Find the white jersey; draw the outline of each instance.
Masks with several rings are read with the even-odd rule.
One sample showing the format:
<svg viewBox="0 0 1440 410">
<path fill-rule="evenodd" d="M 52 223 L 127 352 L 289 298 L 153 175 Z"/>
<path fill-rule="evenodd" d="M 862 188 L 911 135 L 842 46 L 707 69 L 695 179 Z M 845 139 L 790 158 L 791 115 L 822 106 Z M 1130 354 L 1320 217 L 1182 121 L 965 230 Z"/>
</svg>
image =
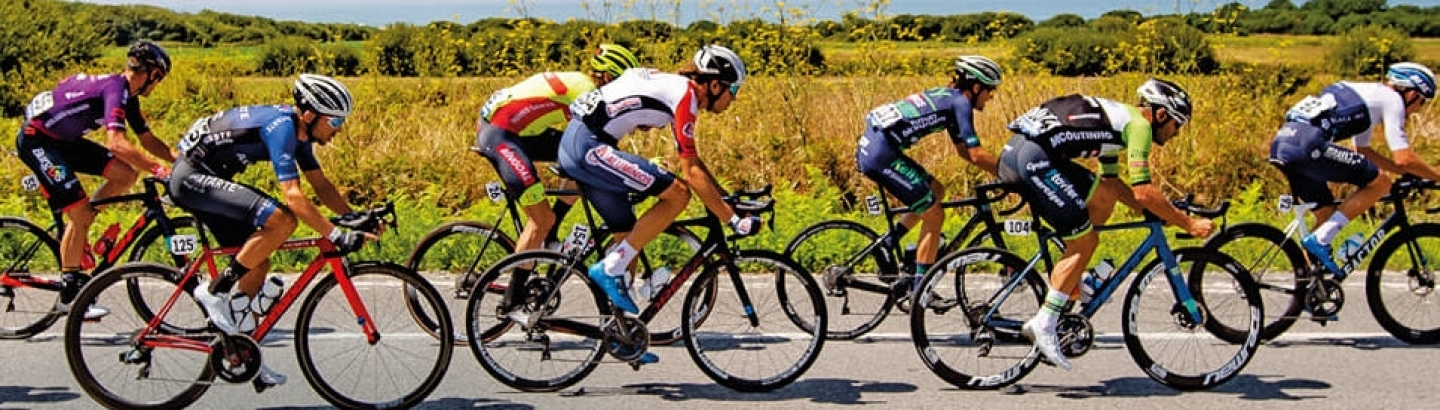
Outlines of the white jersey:
<svg viewBox="0 0 1440 410">
<path fill-rule="evenodd" d="M 1405 132 L 1406 111 L 1403 99 L 1398 92 L 1384 84 L 1371 82 L 1362 83 L 1340 82 L 1355 91 L 1363 100 L 1369 112 L 1370 126 L 1354 136 L 1354 143 L 1356 147 L 1369 147 L 1375 130 L 1379 125 L 1383 124 L 1385 128 L 1385 135 L 1389 150 L 1409 149 L 1408 137 Z"/>
<path fill-rule="evenodd" d="M 695 157 L 694 126 L 698 107 L 694 90 L 688 77 L 643 68 L 627 70 L 617 79 L 579 98 L 571 104 L 570 108 L 575 117 L 581 119 L 596 135 L 613 143 L 636 130 L 671 126 L 674 133 L 677 150 L 681 157 Z"/>
</svg>

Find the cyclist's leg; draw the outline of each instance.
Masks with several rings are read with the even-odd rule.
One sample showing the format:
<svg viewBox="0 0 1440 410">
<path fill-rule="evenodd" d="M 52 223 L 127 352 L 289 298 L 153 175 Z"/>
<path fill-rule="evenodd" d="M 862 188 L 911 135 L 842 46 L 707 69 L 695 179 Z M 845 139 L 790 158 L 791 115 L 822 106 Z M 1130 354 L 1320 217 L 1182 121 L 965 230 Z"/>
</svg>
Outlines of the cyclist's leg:
<svg viewBox="0 0 1440 410">
<path fill-rule="evenodd" d="M 555 223 L 555 215 L 548 203 L 545 203 L 544 188 L 533 162 L 527 151 L 522 138 L 500 127 L 488 124 L 482 120 L 475 144 L 481 155 L 491 163 L 505 186 L 507 195 L 519 203 L 527 217 L 527 221 L 519 236 L 516 251 L 540 248 L 543 240 L 541 233 L 548 231 L 550 226 Z M 557 146 L 549 146 L 550 151 L 556 150 Z"/>
<path fill-rule="evenodd" d="M 866 130 L 857 146 L 856 159 L 857 168 L 866 176 L 905 205 L 917 209 L 924 209 L 935 202 L 935 192 L 930 188 L 934 179 L 912 159 L 907 157 L 884 136 L 873 130 Z M 894 246 L 916 224 L 923 221 L 921 213 L 906 213 L 896 222 L 896 226 L 888 227 L 891 231 L 885 239 L 889 245 Z"/>
<path fill-rule="evenodd" d="M 91 141 L 59 142 L 42 135 L 26 134 L 23 129 L 17 139 L 18 154 L 25 165 L 36 175 L 51 210 L 60 211 L 68 221 L 61 235 L 60 242 L 62 279 L 65 283 L 57 309 L 68 312 L 70 302 L 88 277 L 81 273 L 89 231 L 95 216 L 95 210 L 88 205 L 88 197 L 76 174 L 82 173 L 99 176 L 112 168 L 124 168 L 114 172 L 122 175 L 127 168 L 122 162 L 113 160 L 113 155 L 103 147 Z M 97 318 L 109 312 L 100 307 L 87 312 L 87 317 Z"/>
<path fill-rule="evenodd" d="M 1326 144 L 1323 153 L 1317 161 L 1317 166 L 1311 168 L 1311 174 L 1321 180 L 1347 183 L 1358 186 L 1358 190 L 1345 199 L 1337 208 L 1315 231 L 1316 239 L 1323 244 L 1329 244 L 1344 226 L 1374 204 L 1389 191 L 1392 182 L 1381 175 L 1378 168 L 1374 163 L 1357 152 L 1332 144 Z"/>
</svg>

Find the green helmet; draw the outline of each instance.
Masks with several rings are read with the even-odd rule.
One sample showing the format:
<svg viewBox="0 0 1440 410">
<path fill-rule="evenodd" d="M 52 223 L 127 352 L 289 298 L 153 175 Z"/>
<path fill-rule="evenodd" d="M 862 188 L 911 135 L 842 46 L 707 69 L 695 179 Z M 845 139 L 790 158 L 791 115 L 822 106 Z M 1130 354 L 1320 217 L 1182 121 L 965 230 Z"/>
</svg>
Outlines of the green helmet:
<svg viewBox="0 0 1440 410">
<path fill-rule="evenodd" d="M 595 54 L 590 60 L 591 67 L 595 72 L 608 73 L 615 77 L 619 77 L 626 69 L 634 68 L 639 66 L 638 60 L 633 53 L 624 47 L 614 44 L 600 44 Z"/>
</svg>

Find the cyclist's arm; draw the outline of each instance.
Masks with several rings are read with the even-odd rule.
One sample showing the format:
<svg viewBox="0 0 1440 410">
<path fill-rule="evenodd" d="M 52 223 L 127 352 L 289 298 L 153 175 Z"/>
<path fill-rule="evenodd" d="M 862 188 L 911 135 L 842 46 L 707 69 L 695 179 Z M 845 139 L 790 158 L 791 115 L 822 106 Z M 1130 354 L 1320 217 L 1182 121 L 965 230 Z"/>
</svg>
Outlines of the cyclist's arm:
<svg viewBox="0 0 1440 410">
<path fill-rule="evenodd" d="M 138 135 L 141 146 L 152 155 L 156 157 L 172 163 L 176 160 L 176 156 L 169 146 L 159 139 L 149 130 Z"/>
<path fill-rule="evenodd" d="M 1363 155 L 1370 159 L 1382 168 L 1397 174 L 1403 174 L 1408 173 L 1433 181 L 1440 181 L 1440 171 L 1427 163 L 1412 150 L 1408 148 L 1391 151 L 1394 156 L 1393 169 L 1385 166 L 1389 159 L 1377 154 L 1372 155 L 1373 150 L 1367 148 L 1364 150 L 1357 150 Z M 1378 160 L 1374 157 L 1380 157 L 1384 162 Z"/>
<path fill-rule="evenodd" d="M 973 164 L 992 175 L 998 175 L 998 161 L 996 157 L 980 146 L 969 147 L 964 143 L 956 143 L 954 145 L 958 155 L 963 159 Z"/>
<path fill-rule="evenodd" d="M 681 156 L 679 162 L 686 180 L 693 191 L 702 201 L 706 207 L 716 215 L 722 221 L 727 221 L 736 214 L 727 203 L 722 198 L 725 194 L 724 190 L 715 179 L 702 159 L 697 156 Z"/>
<path fill-rule="evenodd" d="M 106 130 L 107 140 L 107 148 L 119 159 L 133 168 L 138 170 L 142 170 L 153 173 L 158 169 L 163 168 L 161 164 L 151 159 L 141 152 L 127 139 L 125 129 L 110 128 Z"/>
<path fill-rule="evenodd" d="M 1163 192 L 1155 185 L 1147 183 L 1142 185 L 1130 187 L 1129 191 L 1133 192 L 1134 199 L 1150 212 L 1170 224 L 1178 226 L 1189 232 L 1195 232 L 1196 224 L 1201 223 L 1202 219 L 1191 218 L 1186 214 L 1173 206 Z M 1209 235 L 1196 235 L 1200 237 Z"/>
<path fill-rule="evenodd" d="M 298 179 L 281 180 L 279 184 L 283 194 L 283 199 L 287 207 L 295 217 L 323 236 L 328 235 L 335 227 L 327 218 L 323 216 L 315 205 L 305 194 Z"/>
<path fill-rule="evenodd" d="M 338 191 L 338 190 L 331 180 L 324 174 L 323 170 L 317 169 L 304 171 L 305 178 L 309 183 L 314 191 L 320 202 L 333 212 L 341 215 L 353 212 L 353 210 L 345 199 Z"/>
</svg>

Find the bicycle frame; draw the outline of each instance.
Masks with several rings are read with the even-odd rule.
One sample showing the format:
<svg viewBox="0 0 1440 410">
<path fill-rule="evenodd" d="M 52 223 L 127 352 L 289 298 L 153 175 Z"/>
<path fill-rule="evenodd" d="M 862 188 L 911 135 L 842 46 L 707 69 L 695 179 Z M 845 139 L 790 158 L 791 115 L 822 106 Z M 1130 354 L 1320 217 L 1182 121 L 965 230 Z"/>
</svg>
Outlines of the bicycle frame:
<svg viewBox="0 0 1440 410">
<path fill-rule="evenodd" d="M 1365 258 L 1369 256 L 1390 233 L 1405 229 L 1411 226 L 1405 204 L 1403 200 L 1390 200 L 1395 208 L 1352 254 L 1341 255 L 1341 272 L 1335 273 L 1335 279 L 1340 282 L 1347 278 Z M 1287 239 L 1298 242 L 1298 238 L 1303 238 L 1311 233 L 1305 220 L 1305 213 L 1318 207 L 1318 203 L 1304 203 L 1291 206 L 1289 210 L 1293 216 L 1292 220 L 1283 231 Z M 1289 196 L 1281 196 L 1281 209 L 1284 210 L 1285 199 Z"/>
<path fill-rule="evenodd" d="M 1013 208 L 997 210 L 993 204 L 1004 196 L 991 196 L 993 191 L 1005 194 L 1012 193 L 1007 183 L 988 183 L 976 187 L 976 196 L 954 200 L 943 201 L 940 205 L 943 209 L 972 208 L 976 211 L 948 242 L 944 243 L 937 251 L 936 258 L 964 249 L 964 244 L 975 234 L 989 232 L 993 234 L 992 239 L 997 247 L 1007 249 L 1002 233 L 1009 232 L 997 219 L 996 212 L 1003 216 L 1012 214 L 1025 206 L 1023 201 Z M 844 265 L 852 266 L 879 247 L 883 247 L 883 239 L 893 231 L 896 215 L 912 213 L 911 206 L 889 207 L 880 205 L 878 196 L 867 197 L 867 206 L 871 214 L 883 214 L 889 229 L 860 252 L 846 260 Z M 899 267 L 903 261 L 903 250 L 898 246 L 885 248 L 881 253 L 887 260 L 883 262 L 893 267 Z M 1029 228 L 1038 225 L 1032 222 L 1023 231 L 1030 232 Z M 1040 243 L 1043 248 L 1045 238 L 1041 237 Z M 881 196 L 885 196 L 885 190 L 881 186 Z M 860 283 L 856 287 L 864 288 L 866 284 Z M 1047 267 L 1053 267 L 1051 263 L 1047 258 Z M 885 291 L 889 289 L 869 289 L 876 291 Z"/>
</svg>

